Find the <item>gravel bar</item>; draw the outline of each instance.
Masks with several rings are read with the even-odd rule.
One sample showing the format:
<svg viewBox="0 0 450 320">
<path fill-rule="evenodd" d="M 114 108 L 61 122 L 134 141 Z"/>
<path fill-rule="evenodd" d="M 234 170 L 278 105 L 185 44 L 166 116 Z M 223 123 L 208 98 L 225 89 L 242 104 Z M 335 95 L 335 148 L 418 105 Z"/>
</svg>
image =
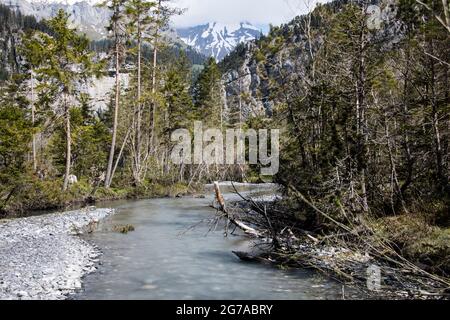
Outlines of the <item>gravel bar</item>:
<svg viewBox="0 0 450 320">
<path fill-rule="evenodd" d="M 113 209 L 102 209 L 88 208 L 81 210 L 8 220 L 0 220 L 0 299 L 14 300 L 18 299 L 31 300 L 62 300 L 81 288 L 83 276 L 96 270 L 95 266 L 100 252 L 96 247 L 83 240 L 79 235 L 94 230 L 100 221 L 113 213 Z"/>
</svg>

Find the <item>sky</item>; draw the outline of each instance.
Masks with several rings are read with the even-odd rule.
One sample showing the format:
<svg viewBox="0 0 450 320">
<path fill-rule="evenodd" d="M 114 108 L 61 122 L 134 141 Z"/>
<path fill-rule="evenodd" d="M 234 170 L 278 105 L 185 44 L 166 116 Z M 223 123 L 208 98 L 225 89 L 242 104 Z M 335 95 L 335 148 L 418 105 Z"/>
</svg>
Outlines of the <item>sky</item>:
<svg viewBox="0 0 450 320">
<path fill-rule="evenodd" d="M 184 15 L 174 18 L 174 25 L 177 27 L 188 27 L 215 21 L 226 24 L 235 24 L 240 22 L 247 21 L 257 26 L 266 26 L 270 24 L 277 25 L 288 22 L 298 15 L 308 12 L 308 1 L 309 7 L 313 8 L 317 0 L 175 0 L 177 6 L 188 9 Z M 319 2 L 327 2 L 323 0 Z"/>
<path fill-rule="evenodd" d="M 248 22 L 262 29 L 268 29 L 268 24 L 278 25 L 288 22 L 296 16 L 308 12 L 308 8 L 313 9 L 317 2 L 327 2 L 331 0 L 172 0 L 177 7 L 188 9 L 182 16 L 174 17 L 173 22 L 175 27 L 188 27 L 211 22 L 217 22 L 225 24 L 237 24 L 241 22 Z M 26 0 L 30 2 L 55 2 L 72 4 L 77 2 L 84 1 L 94 4 L 103 0 Z"/>
</svg>

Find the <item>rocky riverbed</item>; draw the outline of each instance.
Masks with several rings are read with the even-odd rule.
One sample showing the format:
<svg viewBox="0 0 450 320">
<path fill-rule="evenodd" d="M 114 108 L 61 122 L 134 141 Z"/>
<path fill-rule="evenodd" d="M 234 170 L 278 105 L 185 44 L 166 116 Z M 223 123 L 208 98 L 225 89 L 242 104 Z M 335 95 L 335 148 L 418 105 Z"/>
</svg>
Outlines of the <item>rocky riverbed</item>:
<svg viewBox="0 0 450 320">
<path fill-rule="evenodd" d="M 70 294 L 81 288 L 81 281 L 83 276 L 94 271 L 96 262 L 100 252 L 96 247 L 83 240 L 79 235 L 85 232 L 91 232 L 98 226 L 99 222 L 113 213 L 113 209 L 102 209 L 89 208 L 76 211 L 43 215 L 11 220 L 0 220 L 0 299 L 37 299 L 41 300 L 58 299 L 65 299 Z"/>
</svg>

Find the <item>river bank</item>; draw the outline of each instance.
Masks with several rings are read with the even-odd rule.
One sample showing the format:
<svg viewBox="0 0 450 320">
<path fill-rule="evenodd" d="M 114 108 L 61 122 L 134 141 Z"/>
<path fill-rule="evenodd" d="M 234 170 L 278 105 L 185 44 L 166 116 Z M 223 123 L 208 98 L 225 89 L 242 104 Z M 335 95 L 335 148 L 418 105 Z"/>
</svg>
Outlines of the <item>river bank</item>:
<svg viewBox="0 0 450 320">
<path fill-rule="evenodd" d="M 12 191 L 10 196 L 2 203 L 0 203 L 0 218 L 23 217 L 32 215 L 43 211 L 56 210 L 73 210 L 83 206 L 117 200 L 132 199 L 145 199 L 169 197 L 175 197 L 181 195 L 192 194 L 197 191 L 198 186 L 194 185 L 189 186 L 181 183 L 172 184 L 166 183 L 153 183 L 144 184 L 138 187 L 125 186 L 119 187 L 105 188 L 101 186 L 95 187 L 87 181 L 81 180 L 75 184 L 71 185 L 67 191 L 62 192 L 62 181 L 58 180 L 43 180 L 35 179 L 21 185 L 18 189 Z"/>
<path fill-rule="evenodd" d="M 8 220 L 0 220 L 0 299 L 53 300 L 59 300 L 64 299 L 70 294 L 81 288 L 81 281 L 84 276 L 94 271 L 100 251 L 93 245 L 80 238 L 79 235 L 88 231 L 103 220 L 113 214 L 113 209 L 103 209 L 87 208 L 81 210 Z"/>
<path fill-rule="evenodd" d="M 393 291 L 389 298 L 437 298 L 434 292 L 422 290 L 416 283 L 411 286 L 404 281 L 410 276 L 433 285 L 421 271 L 411 264 L 405 265 L 406 274 L 401 275 L 392 265 L 382 261 L 370 247 L 376 245 L 375 239 L 361 238 L 351 230 L 344 235 L 347 241 L 337 241 L 338 233 L 321 234 L 304 229 L 299 215 L 283 205 L 283 198 L 277 195 L 276 185 L 235 184 L 250 201 L 242 201 L 228 182 L 220 184 L 228 209 L 234 220 L 239 220 L 257 231 L 258 237 L 242 237 L 224 222 L 215 221 L 209 206 L 213 200 L 213 185 L 206 185 L 205 195 L 197 196 L 121 201 L 113 206 L 120 214 L 111 215 L 112 211 L 105 209 L 91 211 L 87 209 L 69 212 L 9 220 L 0 220 L 0 299 L 63 299 L 75 291 L 75 299 L 121 299 L 125 298 L 150 299 L 192 299 L 249 297 L 248 287 L 253 286 L 251 293 L 254 299 L 328 298 L 333 299 L 371 297 L 365 293 L 348 292 L 352 286 L 366 286 L 368 273 L 371 267 L 379 267 L 381 272 L 380 284 L 384 290 L 389 285 Z M 136 231 L 125 236 L 109 228 L 101 228 L 102 232 L 89 232 L 97 223 L 110 216 L 106 225 L 130 225 L 136 227 Z M 310 268 L 325 272 L 325 280 L 317 283 L 309 278 L 317 272 L 305 273 Z M 413 230 L 428 249 L 433 247 L 418 230 Z M 243 263 L 233 256 L 232 251 L 242 260 L 264 262 L 256 264 Z M 221 232 L 210 232 L 223 228 L 229 236 L 224 238 Z M 379 298 L 387 298 L 385 291 L 374 294 Z M 448 246 L 448 242 L 442 237 L 440 246 Z M 101 271 L 88 275 L 100 264 Z M 328 280 L 328 276 L 339 279 L 339 283 Z M 230 281 L 230 273 L 237 275 Z M 260 279 L 261 274 L 265 274 L 266 280 Z M 212 224 L 198 222 L 210 220 Z M 365 230 L 356 229 L 360 235 Z M 281 268 L 271 268 L 274 263 Z M 77 237 L 84 232 L 83 238 Z M 403 287 L 399 289 L 399 281 Z"/>
<path fill-rule="evenodd" d="M 57 299 L 64 299 L 70 294 L 80 289 L 82 284 L 82 277 L 96 270 L 100 250 L 94 245 L 79 237 L 79 235 L 92 232 L 101 221 L 113 213 L 112 209 L 93 209 L 89 207 L 73 211 L 36 215 L 41 212 L 32 211 L 82 205 L 86 205 L 88 196 L 93 196 L 90 187 L 82 182 L 71 186 L 68 192 L 63 195 L 59 188 L 59 184 L 51 182 L 40 182 L 22 196 L 13 198 L 9 205 L 9 215 L 0 220 L 0 299 L 34 299 L 38 300 Z M 147 187 L 123 189 L 109 189 L 99 188 L 95 193 L 95 199 L 89 200 L 101 203 L 111 200 L 130 199 L 152 199 L 169 197 L 174 200 L 178 196 L 194 193 L 195 187 L 188 190 L 187 186 L 179 184 L 167 186 L 156 184 Z"/>
</svg>

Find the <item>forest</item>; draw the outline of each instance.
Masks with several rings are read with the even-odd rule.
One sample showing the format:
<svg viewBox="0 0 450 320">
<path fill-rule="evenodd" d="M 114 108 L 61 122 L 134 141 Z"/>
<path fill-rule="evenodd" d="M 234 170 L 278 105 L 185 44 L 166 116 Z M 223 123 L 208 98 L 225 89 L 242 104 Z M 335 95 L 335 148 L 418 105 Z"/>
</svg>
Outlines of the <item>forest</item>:
<svg viewBox="0 0 450 320">
<path fill-rule="evenodd" d="M 252 119 L 253 124 L 283 128 L 280 171 L 274 179 L 286 188 L 288 199 L 270 210 L 273 216 L 267 219 L 267 208 L 252 204 L 260 213 L 259 217 L 244 217 L 270 234 L 275 241 L 274 255 L 284 264 L 307 267 L 313 265 L 354 283 L 362 282 L 361 272 L 338 262 L 331 265 L 317 258 L 317 253 L 298 253 L 298 247 L 313 236 L 312 243 L 347 248 L 354 252 L 365 252 L 399 268 L 423 275 L 426 271 L 444 276 L 440 285 L 448 288 L 449 262 L 449 224 L 450 220 L 449 157 L 450 112 L 449 105 L 449 32 L 448 5 L 446 1 L 431 1 L 424 3 L 412 0 L 398 2 L 355 2 L 338 1 L 319 6 L 311 13 L 279 27 L 273 27 L 269 35 L 257 41 L 256 45 L 242 46 L 221 63 L 223 69 L 247 66 L 258 73 L 252 80 L 262 82 L 256 93 L 273 101 L 269 124 Z M 367 13 L 373 3 L 383 18 L 377 21 Z M 407 280 L 400 275 L 391 287 L 406 286 Z M 239 77 L 245 77 L 246 68 L 241 67 Z M 286 234 L 287 225 L 292 234 Z"/>
<path fill-rule="evenodd" d="M 53 18 L 42 22 L 18 15 L 5 7 L 0 7 L 0 32 L 3 41 L 0 98 L 0 214 L 6 216 L 26 214 L 30 211 L 112 199 L 162 197 L 193 193 L 205 183 L 228 180 L 244 182 L 276 182 L 285 188 L 283 200 L 262 209 L 257 203 L 250 204 L 260 215 L 250 217 L 241 212 L 241 219 L 272 238 L 272 247 L 260 259 L 275 259 L 281 264 L 324 269 L 344 281 L 361 282 L 360 272 L 339 263 L 324 267 L 311 252 L 298 256 L 298 243 L 303 242 L 343 247 L 376 257 L 384 267 L 399 270 L 400 275 L 392 277 L 391 285 L 397 289 L 415 275 L 414 284 L 428 288 L 430 295 L 447 293 L 450 286 L 450 69 L 450 23 L 449 6 L 446 0 L 353 1 L 339 0 L 324 4 L 284 25 L 272 27 L 268 34 L 248 44 L 241 44 L 220 63 L 172 45 L 165 36 L 171 17 L 184 13 L 170 5 L 170 1 L 109 0 L 102 4 L 112 12 L 108 27 L 109 40 L 94 44 L 69 26 L 67 14 L 61 11 Z M 196 119 L 211 128 L 281 129 L 280 170 L 274 177 L 259 176 L 260 165 L 242 165 L 172 164 L 169 156 L 175 144 L 170 137 L 174 130 L 184 128 L 192 131 Z M 112 73 L 115 83 L 106 110 L 95 110 L 84 87 Z M 237 74 L 237 80 L 248 77 L 248 71 L 252 80 L 235 90 L 227 75 Z M 382 20 L 374 20 L 368 9 L 372 4 L 378 8 Z M 121 77 L 124 72 L 131 76 L 126 87 Z M 404 290 L 411 294 L 417 290 L 406 285 Z M 265 107 L 256 111 L 255 102 Z M 225 218 L 231 218 L 223 206 Z"/>
<path fill-rule="evenodd" d="M 215 61 L 211 60 L 201 75 L 199 65 L 208 60 L 193 50 L 169 43 L 164 35 L 170 16 L 182 12 L 177 9 L 170 9 L 164 2 L 152 4 L 141 1 L 131 2 L 117 1 L 103 4 L 113 12 L 109 28 L 110 40 L 91 42 L 69 26 L 69 16 L 61 10 L 53 19 L 37 23 L 33 18 L 25 17 L 2 6 L 2 24 L 5 28 L 4 54 L 8 54 L 3 72 L 7 78 L 2 84 L 1 119 L 1 211 L 15 213 L 63 206 L 67 204 L 106 199 L 164 195 L 187 191 L 189 173 L 182 168 L 170 168 L 167 156 L 170 145 L 170 132 L 178 128 L 187 128 L 190 120 L 211 108 L 213 95 L 209 90 L 220 81 Z M 82 88 L 111 73 L 116 75 L 115 90 L 111 93 L 109 110 L 95 110 L 90 97 Z M 120 75 L 132 73 L 131 84 L 125 88 Z M 73 174 L 79 182 L 69 188 L 69 179 Z M 201 93 L 194 94 L 194 86 Z M 8 50 L 11 45 L 15 50 Z"/>
</svg>

